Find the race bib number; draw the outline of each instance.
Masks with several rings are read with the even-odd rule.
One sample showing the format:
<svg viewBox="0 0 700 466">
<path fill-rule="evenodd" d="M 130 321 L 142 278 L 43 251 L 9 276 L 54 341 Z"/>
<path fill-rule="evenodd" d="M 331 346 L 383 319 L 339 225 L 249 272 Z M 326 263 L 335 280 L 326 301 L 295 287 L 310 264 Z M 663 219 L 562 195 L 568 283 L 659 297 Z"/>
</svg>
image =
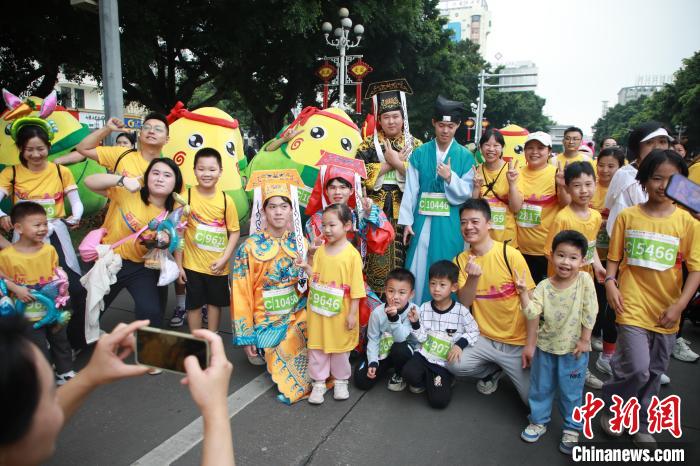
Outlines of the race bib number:
<svg viewBox="0 0 700 466">
<path fill-rule="evenodd" d="M 418 213 L 422 215 L 433 216 L 450 216 L 450 205 L 444 193 L 422 193 L 419 202 L 419 206 Z"/>
<path fill-rule="evenodd" d="M 312 283 L 308 299 L 309 301 L 311 310 L 316 313 L 328 317 L 332 317 L 337 315 L 341 312 L 344 294 L 344 290 L 341 288 L 336 288 L 317 283 Z"/>
<path fill-rule="evenodd" d="M 56 218 L 56 203 L 55 199 L 35 199 L 32 201 L 41 205 L 44 209 L 46 213 L 48 219 Z"/>
<path fill-rule="evenodd" d="M 294 286 L 290 286 L 282 289 L 270 290 L 263 290 L 263 302 L 266 315 L 285 315 L 290 313 L 298 303 L 299 299 Z"/>
<path fill-rule="evenodd" d="M 637 230 L 625 230 L 625 250 L 628 264 L 648 268 L 659 271 L 664 271 L 674 266 L 676 262 L 680 242 L 679 238 L 673 236 Z"/>
<path fill-rule="evenodd" d="M 490 205 L 491 214 L 492 228 L 494 230 L 505 230 L 506 216 L 506 207 L 500 206 Z"/>
<path fill-rule="evenodd" d="M 394 341 L 392 334 L 388 332 L 384 332 L 381 337 L 379 343 L 379 352 L 378 359 L 383 360 L 387 358 L 389 354 Z"/>
<path fill-rule="evenodd" d="M 601 249 L 608 249 L 610 240 L 609 235 L 608 235 L 605 222 L 604 221 L 598 233 L 596 240 L 596 246 Z"/>
<path fill-rule="evenodd" d="M 435 359 L 446 361 L 447 357 L 452 345 L 451 338 L 446 333 L 442 332 L 430 331 L 425 342 L 423 343 L 422 348 L 428 355 Z"/>
<path fill-rule="evenodd" d="M 596 247 L 596 240 L 593 240 L 588 242 L 588 247 L 585 258 L 585 263 L 588 264 L 592 264 L 594 260 L 594 254 Z"/>
<path fill-rule="evenodd" d="M 37 321 L 42 319 L 46 314 L 47 310 L 45 306 L 37 301 L 30 302 L 26 305 L 24 314 L 26 318 L 30 321 Z"/>
<path fill-rule="evenodd" d="M 397 175 L 397 174 L 396 170 L 390 170 L 390 171 L 384 174 L 383 180 L 383 184 L 391 184 L 395 185 L 398 184 Z"/>
<path fill-rule="evenodd" d="M 307 206 L 309 201 L 312 190 L 305 186 L 303 187 L 298 187 L 297 190 L 298 199 L 300 206 L 305 207 Z"/>
<path fill-rule="evenodd" d="M 197 224 L 194 240 L 194 244 L 200 249 L 215 252 L 224 252 L 227 242 L 227 231 L 225 227 L 218 227 L 201 224 Z"/>
<path fill-rule="evenodd" d="M 531 204 L 524 202 L 521 208 L 518 212 L 516 221 L 518 226 L 526 228 L 532 228 L 541 225 L 542 206 Z"/>
</svg>

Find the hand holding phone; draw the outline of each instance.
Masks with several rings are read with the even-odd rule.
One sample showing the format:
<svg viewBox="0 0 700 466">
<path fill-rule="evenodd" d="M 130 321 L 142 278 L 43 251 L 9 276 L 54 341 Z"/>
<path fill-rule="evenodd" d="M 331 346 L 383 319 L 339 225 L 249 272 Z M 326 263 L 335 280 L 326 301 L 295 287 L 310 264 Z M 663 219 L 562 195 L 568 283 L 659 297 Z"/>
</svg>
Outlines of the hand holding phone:
<svg viewBox="0 0 700 466">
<path fill-rule="evenodd" d="M 665 195 L 695 213 L 700 213 L 700 185 L 697 184 L 680 174 L 674 174 L 671 177 L 666 187 L 665 191 Z"/>
<path fill-rule="evenodd" d="M 206 340 L 209 344 L 211 355 L 209 367 L 202 369 L 196 357 L 187 357 L 184 362 L 187 376 L 182 379 L 182 384 L 187 385 L 193 399 L 204 415 L 218 411 L 227 411 L 227 398 L 229 381 L 233 370 L 233 366 L 226 357 L 223 342 L 220 336 L 210 331 L 203 329 L 193 331 L 194 336 Z"/>
<path fill-rule="evenodd" d="M 201 367 L 208 368 L 210 360 L 210 344 L 208 340 L 184 333 L 171 331 L 148 327 L 138 328 L 136 335 L 136 360 L 138 364 L 171 372 L 185 374 L 185 359 L 189 356 L 194 356 Z"/>
</svg>

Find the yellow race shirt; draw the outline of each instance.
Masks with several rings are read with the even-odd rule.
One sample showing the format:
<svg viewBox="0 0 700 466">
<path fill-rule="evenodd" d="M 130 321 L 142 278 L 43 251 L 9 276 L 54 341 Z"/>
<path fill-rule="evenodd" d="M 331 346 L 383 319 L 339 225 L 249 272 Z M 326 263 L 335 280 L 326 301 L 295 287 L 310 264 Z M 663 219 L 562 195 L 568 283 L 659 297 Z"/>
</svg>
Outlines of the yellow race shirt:
<svg viewBox="0 0 700 466">
<path fill-rule="evenodd" d="M 586 272 L 591 272 L 597 238 L 602 222 L 601 214 L 597 211 L 593 209 L 588 209 L 588 218 L 583 219 L 572 210 L 570 206 L 566 206 L 558 212 L 548 232 L 544 247 L 544 254 L 550 258 L 548 266 L 548 276 L 552 276 L 554 272 L 551 260 L 552 250 L 552 242 L 556 234 L 564 230 L 572 230 L 580 232 L 586 239 L 588 243 L 588 249 L 585 258 L 585 264 L 580 270 Z"/>
<path fill-rule="evenodd" d="M 528 289 L 533 290 L 535 286 L 524 258 L 518 250 L 507 245 L 504 254 L 503 243 L 494 241 L 491 249 L 482 256 L 475 256 L 475 261 L 484 271 L 480 278 L 477 286 L 476 297 L 471 308 L 472 313 L 479 326 L 480 333 L 493 340 L 514 345 L 525 345 L 527 336 L 526 327 L 526 320 L 521 308 L 520 300 L 515 287 L 516 273 L 526 272 L 526 278 Z M 460 269 L 458 284 L 460 288 L 464 286 L 468 277 L 466 270 L 471 251 L 467 250 L 458 255 L 453 261 Z M 512 272 L 509 272 L 505 257 L 507 257 Z"/>
<path fill-rule="evenodd" d="M 665 334 L 674 334 L 678 332 L 679 323 L 669 330 L 658 325 L 659 318 L 668 306 L 678 301 L 682 290 L 682 273 L 681 262 L 685 261 L 689 272 L 700 271 L 700 223 L 684 210 L 677 208 L 667 217 L 659 218 L 648 216 L 639 205 L 623 210 L 617 218 L 612 233 L 608 255 L 608 260 L 620 262 L 618 277 L 619 287 L 624 300 L 624 312 L 616 316 L 617 324 L 636 326 L 655 332 Z"/>
<path fill-rule="evenodd" d="M 571 158 L 567 158 L 564 153 L 559 153 L 556 157 L 551 157 L 550 162 L 556 168 L 560 163 L 563 168 L 567 163 L 571 163 L 580 161 L 584 161 L 588 162 L 592 165 L 595 170 L 596 164 L 595 160 L 588 155 L 579 151 L 576 156 Z"/>
<path fill-rule="evenodd" d="M 509 185 L 507 177 L 508 164 L 506 162 L 500 169 L 492 171 L 487 169 L 485 163 L 477 168 L 481 173 L 484 179 L 484 185 L 481 189 L 481 195 L 489 204 L 491 211 L 492 227 L 490 231 L 491 238 L 501 242 L 510 240 L 509 245 L 517 248 L 517 239 L 515 217 L 514 213 L 510 209 L 508 204 L 509 196 Z"/>
<path fill-rule="evenodd" d="M 33 253 L 21 253 L 12 245 L 0 251 L 0 271 L 19 285 L 35 288 L 48 283 L 53 279 L 58 262 L 58 255 L 54 247 L 48 244 L 43 244 L 40 250 Z M 46 312 L 45 306 L 35 302 L 25 306 L 25 316 L 32 322 L 40 320 L 45 316 Z"/>
<path fill-rule="evenodd" d="M 695 163 L 689 167 L 689 174 L 688 178 L 697 184 L 700 184 L 700 162 Z"/>
<path fill-rule="evenodd" d="M 533 170 L 526 166 L 521 170 L 519 178 L 519 189 L 523 194 L 524 200 L 522 208 L 516 215 L 518 248 L 524 254 L 542 257 L 544 245 L 549 228 L 559 208 L 556 187 L 556 168 L 552 165 L 546 165 L 543 169 Z"/>
<path fill-rule="evenodd" d="M 14 194 L 12 192 L 13 167 L 6 167 L 0 174 L 0 191 L 4 193 L 6 197 L 10 197 L 13 204 L 19 201 L 31 201 L 41 204 L 44 208 L 49 219 L 65 217 L 65 194 L 78 188 L 71 172 L 68 168 L 49 162 L 41 172 L 34 172 L 20 164 L 14 166 Z"/>
<path fill-rule="evenodd" d="M 606 229 L 607 221 L 609 213 L 609 209 L 605 207 L 605 199 L 607 194 L 608 188 L 607 186 L 596 185 L 596 190 L 589 206 L 601 214 L 602 221 L 601 226 L 596 239 L 596 245 L 599 257 L 601 261 L 606 261 L 607 253 L 609 242 L 609 236 Z"/>
<path fill-rule="evenodd" d="M 111 173 L 113 173 L 128 177 L 137 177 L 143 175 L 146 171 L 150 162 L 144 158 L 140 152 L 135 150 L 127 153 L 128 149 L 120 146 L 98 146 L 96 150 L 98 157 L 98 163 L 107 169 Z M 124 153 L 125 155 L 119 160 Z"/>
<path fill-rule="evenodd" d="M 228 195 L 221 191 L 217 191 L 213 196 L 209 197 L 200 194 L 197 188 L 193 187 L 187 191 L 191 210 L 185 231 L 185 242 L 183 256 L 183 267 L 203 274 L 214 275 L 210 268 L 211 264 L 220 258 L 227 246 L 229 233 L 240 230 L 235 203 Z M 228 266 L 217 275 L 228 275 Z"/>
<path fill-rule="evenodd" d="M 148 224 L 151 220 L 159 217 L 164 210 L 154 205 L 145 205 L 141 199 L 139 192 L 133 193 L 122 187 L 109 188 L 107 193 L 112 205 L 113 214 L 110 218 L 106 217 L 103 226 L 108 231 L 103 240 L 103 244 L 112 244 L 132 234 Z M 147 250 L 138 239 L 131 239 L 118 246 L 115 250 L 123 259 L 140 263 L 145 262 L 143 257 Z"/>
<path fill-rule="evenodd" d="M 325 245 L 320 247 L 313 256 L 313 274 L 310 280 L 307 302 L 307 316 L 308 348 L 321 350 L 326 353 L 342 353 L 350 351 L 355 348 L 359 340 L 359 318 L 353 330 L 346 330 L 346 321 L 351 305 L 351 299 L 358 299 L 366 296 L 362 270 L 363 265 L 360 254 L 349 242 L 340 253 L 332 256 L 327 254 Z"/>
</svg>

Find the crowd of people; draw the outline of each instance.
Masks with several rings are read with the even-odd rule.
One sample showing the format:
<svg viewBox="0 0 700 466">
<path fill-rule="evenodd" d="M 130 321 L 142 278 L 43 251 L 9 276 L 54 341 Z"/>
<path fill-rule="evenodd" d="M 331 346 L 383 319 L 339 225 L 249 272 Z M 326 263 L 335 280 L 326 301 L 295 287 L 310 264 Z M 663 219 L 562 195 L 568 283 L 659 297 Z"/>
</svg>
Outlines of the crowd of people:
<svg viewBox="0 0 700 466">
<path fill-rule="evenodd" d="M 2 322 L 0 394 L 16 401 L 0 436 L 0 458 L 13 463 L 14 455 L 40 434 L 48 444 L 92 387 L 120 377 L 161 372 L 122 363 L 133 347 L 133 331 L 142 325 L 164 327 L 167 292 L 163 271 L 148 264 L 155 251 L 180 242 L 174 253 L 183 316 L 174 315 L 175 326 L 186 321 L 190 331 L 213 344 L 212 366 L 203 372 L 194 358 L 187 362 L 189 388 L 218 439 L 231 433 L 215 410 L 225 410 L 226 386 L 231 370 L 218 335 L 223 307 L 230 306 L 234 345 L 242 347 L 251 364 L 265 365 L 278 389 L 280 402 L 321 404 L 331 386 L 334 400 L 349 399 L 350 380 L 359 390 L 369 390 L 386 376 L 388 390 L 424 393 L 431 407 L 448 408 L 457 378 L 475 378 L 477 391 L 488 396 L 506 374 L 531 412 L 520 438 L 535 443 L 547 430 L 555 396 L 565 423 L 559 450 L 570 455 L 583 426 L 572 414 L 582 404 L 584 385 L 601 391 L 609 406 L 613 396 L 638 399 L 643 413 L 664 382 L 671 355 L 689 363 L 699 358 L 680 336 L 684 310 L 700 286 L 700 223 L 697 216 L 676 205 L 663 191 L 673 175 L 689 176 L 688 165 L 661 124 L 649 121 L 632 131 L 625 149 L 606 137 L 597 156 L 582 152 L 583 131 L 572 126 L 564 134 L 564 153 L 552 155 L 552 138 L 545 132 L 530 132 L 524 145 L 524 160 L 503 160 L 504 138 L 498 130 L 486 130 L 479 141 L 482 164 L 454 136 L 465 116 L 463 104 L 438 96 L 433 117 L 434 138 L 423 144 L 409 132 L 404 91 L 385 87 L 375 98 L 376 131 L 362 142 L 354 159 L 324 154 L 308 204 L 302 213 L 298 192 L 303 185 L 295 169 L 252 172 L 247 184 L 253 199 L 250 234 L 239 244 L 240 228 L 235 203 L 216 186 L 223 174 L 221 154 L 213 148 L 200 148 L 193 160 L 196 185 L 185 187 L 179 165 L 161 154 L 169 132 L 168 119 L 156 113 L 145 116 L 137 142 L 117 118 L 79 143 L 75 153 L 48 162 L 52 130 L 37 119 L 16 120 L 11 130 L 20 152 L 20 164 L 0 172 L 0 196 L 12 199 L 11 213 L 0 212 L 0 226 L 14 235 L 0 244 L 0 275 L 30 325 L 22 327 L 17 320 Z M 97 243 L 80 246 L 97 250 L 94 270 L 84 276 L 67 231 L 79 225 L 83 211 L 74 178 L 63 165 L 87 158 L 97 161 L 108 173 L 89 175 L 84 185 L 110 200 Z M 133 298 L 136 321 L 100 338 L 89 365 L 76 374 L 71 355 L 94 341 L 84 331 L 95 317 L 86 299 L 108 280 L 107 292 L 100 307 L 102 313 L 124 288 Z M 55 287 L 55 308 L 70 300 L 71 320 L 46 320 L 53 306 L 37 298 L 38 290 Z M 182 207 L 186 212 L 176 224 L 178 234 L 162 236 L 168 218 Z M 604 382 L 588 369 L 591 349 L 601 352 L 594 366 L 609 377 Z M 637 442 L 654 443 L 643 418 Z M 610 412 L 603 413 L 601 426 L 611 436 Z M 119 133 L 116 146 L 100 145 L 113 132 Z M 39 424 L 52 425 L 51 433 L 36 433 Z M 51 452 L 35 450 L 40 462 Z M 11 380 L 23 379 L 21 394 Z M 117 255 L 120 266 L 110 272 L 113 261 Z M 353 369 L 350 355 L 359 355 Z M 205 442 L 204 456 L 213 454 Z"/>
</svg>

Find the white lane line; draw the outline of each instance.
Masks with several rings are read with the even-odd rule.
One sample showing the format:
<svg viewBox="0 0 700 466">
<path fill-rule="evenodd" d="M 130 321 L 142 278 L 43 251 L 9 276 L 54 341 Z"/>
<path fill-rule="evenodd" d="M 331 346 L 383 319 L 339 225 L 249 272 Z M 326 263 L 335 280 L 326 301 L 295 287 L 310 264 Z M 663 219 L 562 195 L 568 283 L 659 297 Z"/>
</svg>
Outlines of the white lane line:
<svg viewBox="0 0 700 466">
<path fill-rule="evenodd" d="M 156 466 L 169 465 L 184 455 L 203 440 L 203 421 L 201 416 L 132 464 L 132 466 Z M 274 385 L 268 373 L 264 372 L 230 395 L 227 403 L 228 407 L 229 419 L 238 413 Z"/>
</svg>

